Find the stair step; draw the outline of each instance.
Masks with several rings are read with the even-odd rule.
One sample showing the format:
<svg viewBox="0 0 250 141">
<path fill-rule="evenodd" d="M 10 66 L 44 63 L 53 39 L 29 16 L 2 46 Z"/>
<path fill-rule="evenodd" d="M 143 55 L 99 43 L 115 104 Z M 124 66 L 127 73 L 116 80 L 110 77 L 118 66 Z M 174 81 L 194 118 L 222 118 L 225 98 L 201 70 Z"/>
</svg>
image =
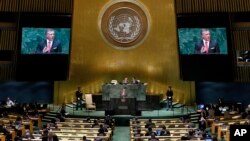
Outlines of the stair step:
<svg viewBox="0 0 250 141">
<path fill-rule="evenodd" d="M 172 104 L 173 106 L 179 104 L 178 102 L 173 102 Z"/>
<path fill-rule="evenodd" d="M 193 123 L 200 123 L 197 121 L 190 121 Z"/>
<path fill-rule="evenodd" d="M 200 116 L 200 113 L 195 113 L 197 112 L 193 113 L 190 113 L 190 115 L 198 115 L 199 114 Z"/>
<path fill-rule="evenodd" d="M 55 119 L 57 117 L 49 116 L 45 115 L 44 118 L 45 119 Z"/>
<path fill-rule="evenodd" d="M 53 113 L 47 113 L 46 116 L 53 116 L 55 117 L 59 114 L 55 113 L 57 114 Z"/>
<path fill-rule="evenodd" d="M 67 107 L 73 108 L 77 107 L 73 104 L 66 104 Z"/>
<path fill-rule="evenodd" d="M 188 114 L 191 116 L 200 116 L 200 114 Z"/>
<path fill-rule="evenodd" d="M 172 106 L 175 108 L 180 108 L 186 105 L 184 104 L 177 104 Z"/>
<path fill-rule="evenodd" d="M 42 119 L 43 122 L 51 122 L 51 119 Z"/>
<path fill-rule="evenodd" d="M 55 114 L 59 112 L 54 111 L 50 111 L 47 113 L 55 113 Z"/>
</svg>

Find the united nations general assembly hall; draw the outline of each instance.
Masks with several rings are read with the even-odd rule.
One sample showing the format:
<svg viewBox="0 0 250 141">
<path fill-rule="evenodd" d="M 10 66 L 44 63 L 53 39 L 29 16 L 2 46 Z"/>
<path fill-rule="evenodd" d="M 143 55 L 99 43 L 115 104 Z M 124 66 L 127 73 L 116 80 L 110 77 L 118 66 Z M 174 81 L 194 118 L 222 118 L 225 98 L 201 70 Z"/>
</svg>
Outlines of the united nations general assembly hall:
<svg viewBox="0 0 250 141">
<path fill-rule="evenodd" d="M 199 141 L 246 141 L 250 136 L 250 0 L 0 0 L 0 141 L 180 141 L 184 140 Z"/>
</svg>

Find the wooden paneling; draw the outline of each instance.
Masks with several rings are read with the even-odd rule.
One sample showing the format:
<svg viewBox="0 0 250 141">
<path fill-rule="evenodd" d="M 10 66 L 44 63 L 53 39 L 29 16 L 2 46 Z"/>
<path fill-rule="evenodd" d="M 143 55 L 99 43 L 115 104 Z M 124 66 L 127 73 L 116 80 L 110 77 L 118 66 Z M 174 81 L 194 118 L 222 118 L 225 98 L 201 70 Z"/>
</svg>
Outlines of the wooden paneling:
<svg viewBox="0 0 250 141">
<path fill-rule="evenodd" d="M 235 61 L 234 60 L 235 68 L 234 66 L 235 72 L 235 81 L 244 82 L 249 82 L 250 80 L 250 66 L 241 66 L 237 65 L 236 57 L 237 59 L 236 51 L 239 51 L 250 50 L 250 27 L 244 27 L 248 25 L 247 23 L 240 23 L 242 24 L 237 24 L 237 27 L 235 27 L 233 33 L 232 31 L 233 41 L 234 52 L 233 57 Z"/>
<path fill-rule="evenodd" d="M 3 12 L 39 12 L 62 13 L 66 13 L 71 14 L 73 10 L 73 0 L 0 0 L 0 11 Z"/>
<path fill-rule="evenodd" d="M 196 13 L 215 12 L 231 12 L 229 13 L 238 12 L 249 12 L 250 10 L 250 1 L 248 0 L 175 0 L 176 6 L 176 12 L 177 14 L 192 13 Z"/>
<path fill-rule="evenodd" d="M 0 11 L 9 12 L 17 12 L 18 10 L 19 0 L 0 0 Z"/>
</svg>

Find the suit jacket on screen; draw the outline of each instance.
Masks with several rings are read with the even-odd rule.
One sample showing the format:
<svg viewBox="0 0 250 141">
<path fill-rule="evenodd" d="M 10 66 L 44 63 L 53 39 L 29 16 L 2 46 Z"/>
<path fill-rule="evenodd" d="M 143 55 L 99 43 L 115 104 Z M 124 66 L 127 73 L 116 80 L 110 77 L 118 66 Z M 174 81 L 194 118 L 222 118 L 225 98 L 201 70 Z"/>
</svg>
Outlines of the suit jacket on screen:
<svg viewBox="0 0 250 141">
<path fill-rule="evenodd" d="M 220 53 L 220 49 L 217 41 L 212 40 L 209 42 L 209 46 L 208 53 Z M 194 53 L 197 54 L 202 54 L 201 51 L 201 49 L 204 45 L 205 47 L 203 40 L 201 40 L 195 44 L 195 46 Z"/>
<path fill-rule="evenodd" d="M 62 48 L 61 43 L 59 40 L 53 40 L 52 47 L 51 45 L 50 53 L 61 53 L 62 52 Z M 47 46 L 47 40 L 44 40 L 38 44 L 36 51 L 36 53 L 43 53 L 43 49 Z"/>
</svg>

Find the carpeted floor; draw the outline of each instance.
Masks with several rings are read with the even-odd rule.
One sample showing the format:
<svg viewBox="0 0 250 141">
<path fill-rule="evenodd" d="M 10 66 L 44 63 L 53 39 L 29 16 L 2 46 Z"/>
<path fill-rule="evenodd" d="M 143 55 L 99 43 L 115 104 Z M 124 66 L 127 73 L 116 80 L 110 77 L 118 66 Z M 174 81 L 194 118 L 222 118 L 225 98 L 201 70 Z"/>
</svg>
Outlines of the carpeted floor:
<svg viewBox="0 0 250 141">
<path fill-rule="evenodd" d="M 112 138 L 112 141 L 130 141 L 130 131 L 128 126 L 116 126 L 114 132 L 114 134 Z"/>
</svg>

